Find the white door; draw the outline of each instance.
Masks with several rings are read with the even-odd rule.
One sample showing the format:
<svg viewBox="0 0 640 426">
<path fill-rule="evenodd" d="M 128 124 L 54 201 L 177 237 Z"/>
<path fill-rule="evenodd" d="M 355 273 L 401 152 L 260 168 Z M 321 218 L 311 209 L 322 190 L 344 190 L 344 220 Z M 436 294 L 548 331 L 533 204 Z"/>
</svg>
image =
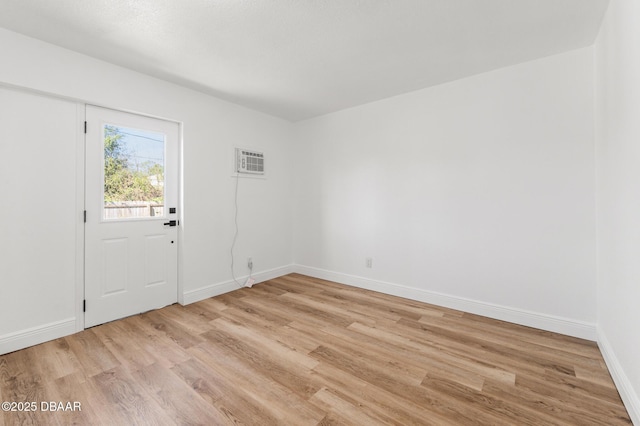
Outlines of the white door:
<svg viewBox="0 0 640 426">
<path fill-rule="evenodd" d="M 178 163 L 179 127 L 177 123 L 91 106 L 86 106 L 86 186 L 85 265 L 85 328 L 168 305 L 177 302 Z"/>
</svg>

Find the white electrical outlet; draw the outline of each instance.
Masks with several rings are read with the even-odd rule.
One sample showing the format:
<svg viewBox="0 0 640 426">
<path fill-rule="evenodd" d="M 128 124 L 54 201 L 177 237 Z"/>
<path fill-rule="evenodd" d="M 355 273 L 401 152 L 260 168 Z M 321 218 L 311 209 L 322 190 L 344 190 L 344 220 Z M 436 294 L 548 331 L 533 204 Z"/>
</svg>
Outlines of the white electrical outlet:
<svg viewBox="0 0 640 426">
<path fill-rule="evenodd" d="M 367 257 L 365 260 L 365 264 L 367 268 L 372 268 L 372 259 L 371 257 Z"/>
</svg>

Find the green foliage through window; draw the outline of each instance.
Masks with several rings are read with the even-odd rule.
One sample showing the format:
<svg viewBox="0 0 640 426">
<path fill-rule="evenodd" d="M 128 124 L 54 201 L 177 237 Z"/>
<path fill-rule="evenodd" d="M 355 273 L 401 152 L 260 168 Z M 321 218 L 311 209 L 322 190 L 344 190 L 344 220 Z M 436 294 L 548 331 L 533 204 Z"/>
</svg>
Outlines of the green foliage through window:
<svg viewBox="0 0 640 426">
<path fill-rule="evenodd" d="M 164 166 L 153 161 L 147 161 L 139 164 L 135 161 L 135 157 L 129 152 L 125 134 L 118 127 L 106 125 L 104 129 L 104 199 L 105 203 L 121 204 L 127 202 L 151 202 L 155 204 L 162 204 L 164 196 Z"/>
</svg>

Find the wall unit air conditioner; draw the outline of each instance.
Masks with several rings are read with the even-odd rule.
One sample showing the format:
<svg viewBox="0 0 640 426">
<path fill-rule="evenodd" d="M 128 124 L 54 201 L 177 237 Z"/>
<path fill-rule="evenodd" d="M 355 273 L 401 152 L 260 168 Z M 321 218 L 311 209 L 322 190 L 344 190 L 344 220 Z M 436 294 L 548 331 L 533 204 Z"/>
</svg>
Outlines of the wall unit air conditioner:
<svg viewBox="0 0 640 426">
<path fill-rule="evenodd" d="M 235 157 L 236 161 L 235 170 L 237 173 L 257 175 L 264 175 L 265 168 L 264 167 L 264 153 L 241 148 L 236 148 L 236 155 Z"/>
</svg>

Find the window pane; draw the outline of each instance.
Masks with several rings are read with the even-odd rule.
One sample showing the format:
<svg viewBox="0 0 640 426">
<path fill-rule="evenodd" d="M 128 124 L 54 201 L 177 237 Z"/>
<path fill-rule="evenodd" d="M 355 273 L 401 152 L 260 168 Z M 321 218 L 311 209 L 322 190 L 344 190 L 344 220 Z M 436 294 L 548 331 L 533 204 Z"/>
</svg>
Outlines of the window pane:
<svg viewBox="0 0 640 426">
<path fill-rule="evenodd" d="M 106 124 L 104 128 L 104 209 L 103 218 L 107 220 L 154 217 L 164 217 L 164 180 L 165 158 L 165 134 L 138 129 L 117 126 Z"/>
</svg>

